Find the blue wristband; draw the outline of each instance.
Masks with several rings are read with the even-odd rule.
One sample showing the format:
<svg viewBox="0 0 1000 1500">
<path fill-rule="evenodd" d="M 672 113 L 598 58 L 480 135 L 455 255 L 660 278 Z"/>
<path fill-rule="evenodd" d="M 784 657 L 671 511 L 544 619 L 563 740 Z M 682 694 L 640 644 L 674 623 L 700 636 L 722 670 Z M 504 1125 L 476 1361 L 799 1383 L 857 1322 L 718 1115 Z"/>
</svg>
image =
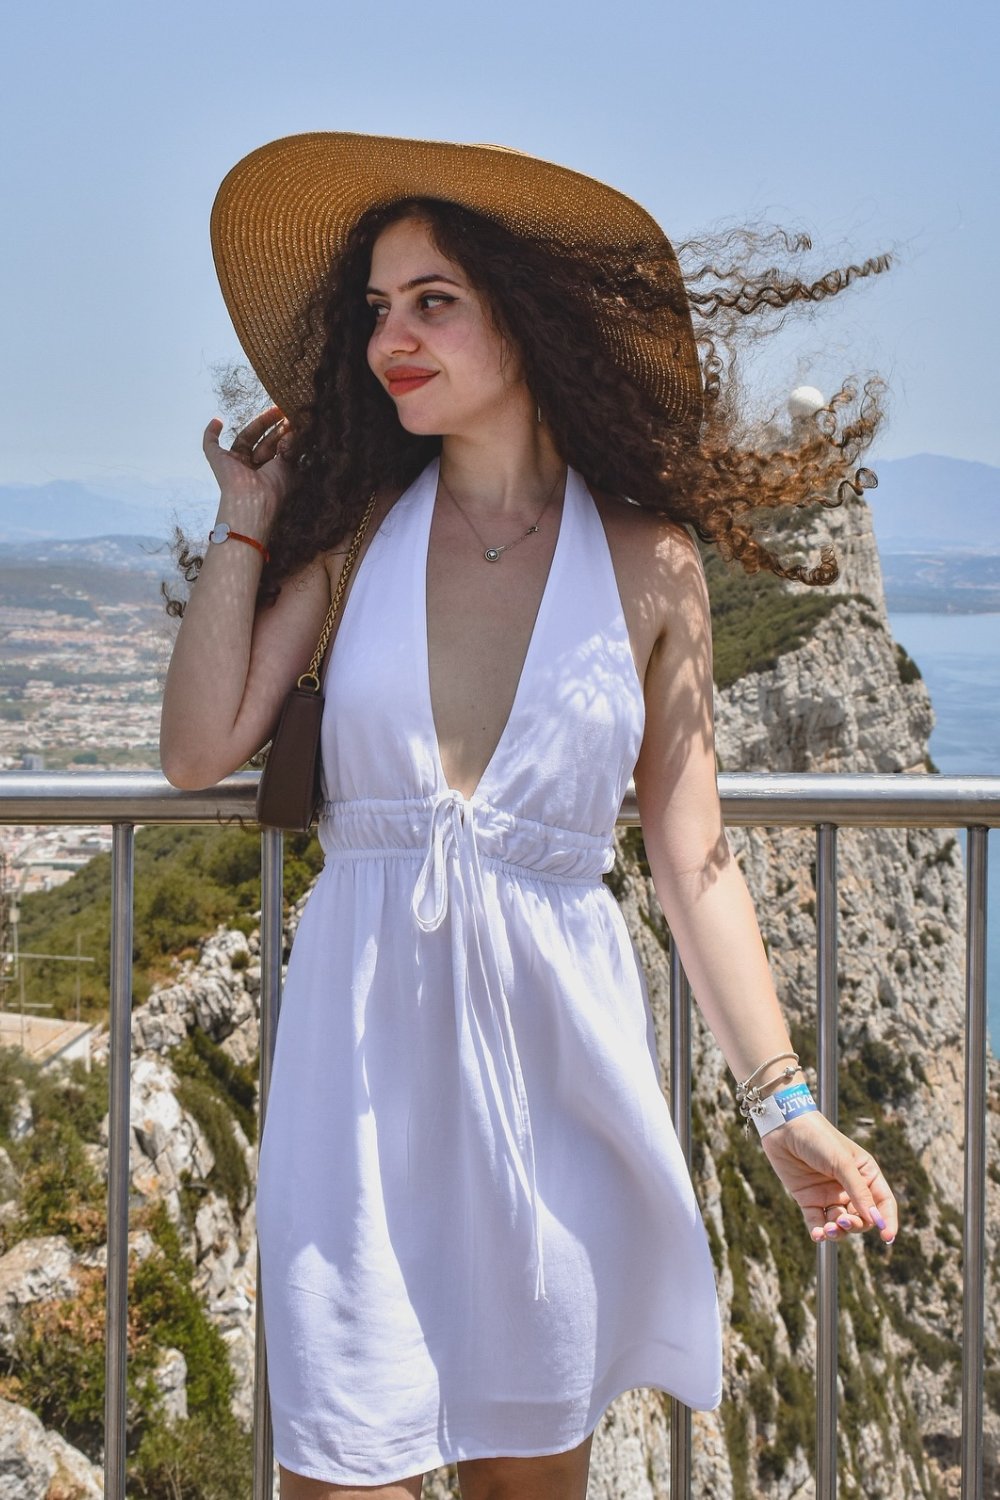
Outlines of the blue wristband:
<svg viewBox="0 0 1000 1500">
<path fill-rule="evenodd" d="M 760 1135 L 764 1136 L 772 1130 L 803 1114 L 816 1111 L 817 1107 L 807 1083 L 803 1082 L 782 1089 L 764 1099 L 750 1114 Z"/>
</svg>

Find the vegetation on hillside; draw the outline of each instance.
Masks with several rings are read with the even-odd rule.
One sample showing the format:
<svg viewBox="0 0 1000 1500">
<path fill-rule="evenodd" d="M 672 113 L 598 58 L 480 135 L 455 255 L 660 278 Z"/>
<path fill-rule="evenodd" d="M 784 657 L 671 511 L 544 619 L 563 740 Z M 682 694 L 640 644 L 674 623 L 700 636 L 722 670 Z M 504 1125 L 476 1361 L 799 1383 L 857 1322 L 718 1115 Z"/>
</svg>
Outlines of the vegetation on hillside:
<svg viewBox="0 0 1000 1500">
<path fill-rule="evenodd" d="M 713 666 L 716 685 L 723 690 L 747 674 L 772 669 L 783 655 L 801 646 L 837 604 L 849 596 L 818 589 L 794 593 L 768 572 L 749 577 L 741 568 L 728 565 L 714 548 L 701 547 L 711 602 L 713 633 Z"/>
<path fill-rule="evenodd" d="M 142 1204 L 130 1213 L 130 1230 L 146 1229 L 155 1247 L 146 1260 L 130 1259 L 128 1293 L 127 1445 L 130 1494 L 157 1500 L 227 1500 L 250 1493 L 251 1442 L 232 1416 L 233 1375 L 224 1339 L 207 1315 L 192 1285 L 194 1266 L 183 1250 L 180 1233 L 161 1204 Z M 9 1156 L 18 1181 L 17 1212 L 0 1231 L 0 1253 L 27 1236 L 64 1234 L 77 1251 L 91 1250 L 106 1242 L 106 1187 L 91 1163 L 87 1148 L 97 1146 L 107 1102 L 107 1071 L 97 1066 L 88 1074 L 79 1064 L 44 1072 L 12 1049 L 0 1049 L 0 1143 Z M 99 1266 L 78 1266 L 75 1272 L 76 1294 L 30 1305 L 22 1311 L 11 1353 L 0 1357 L 0 1395 L 26 1406 L 97 1462 L 103 1446 L 105 1375 L 105 1271 Z M 179 1348 L 187 1365 L 188 1421 L 168 1421 L 153 1374 L 166 1350 Z M 188 1078 L 216 1080 L 217 1133 L 226 1129 L 223 1100 L 231 1095 L 217 1080 L 228 1075 L 233 1093 L 246 1099 L 246 1081 L 228 1072 L 212 1051 L 200 1046 L 185 1066 Z M 35 1126 L 28 1135 L 12 1137 L 19 1093 L 29 1099 Z"/>
<path fill-rule="evenodd" d="M 236 826 L 146 828 L 137 831 L 135 860 L 134 989 L 137 1002 L 146 999 L 154 981 L 170 977 L 172 956 L 191 952 L 199 940 L 222 923 L 249 933 L 256 924 L 260 903 L 260 831 Z M 82 954 L 96 961 L 80 966 L 81 1015 L 89 1020 L 106 1014 L 110 971 L 111 856 L 99 855 L 56 890 L 26 896 L 21 903 L 20 943 L 27 952 L 74 954 L 78 935 Z M 55 1016 L 75 1015 L 76 965 L 35 960 L 27 967 L 26 998 L 52 1005 Z M 288 835 L 285 842 L 284 892 L 289 903 L 299 898 L 319 870 L 323 857 L 315 837 Z"/>
</svg>

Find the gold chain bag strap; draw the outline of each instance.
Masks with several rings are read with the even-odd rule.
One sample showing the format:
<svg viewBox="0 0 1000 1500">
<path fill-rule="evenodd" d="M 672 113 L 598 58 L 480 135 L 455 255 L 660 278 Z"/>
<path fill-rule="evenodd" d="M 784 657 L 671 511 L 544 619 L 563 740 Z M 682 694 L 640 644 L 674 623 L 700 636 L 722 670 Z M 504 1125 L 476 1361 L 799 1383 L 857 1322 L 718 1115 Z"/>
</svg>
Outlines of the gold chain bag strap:
<svg viewBox="0 0 1000 1500">
<path fill-rule="evenodd" d="M 311 663 L 285 698 L 259 782 L 256 800 L 256 819 L 261 826 L 300 832 L 308 831 L 315 818 L 320 798 L 320 736 L 324 703 L 320 675 L 322 664 L 347 583 L 354 566 L 374 509 L 376 496 L 373 492 L 352 540 Z"/>
</svg>

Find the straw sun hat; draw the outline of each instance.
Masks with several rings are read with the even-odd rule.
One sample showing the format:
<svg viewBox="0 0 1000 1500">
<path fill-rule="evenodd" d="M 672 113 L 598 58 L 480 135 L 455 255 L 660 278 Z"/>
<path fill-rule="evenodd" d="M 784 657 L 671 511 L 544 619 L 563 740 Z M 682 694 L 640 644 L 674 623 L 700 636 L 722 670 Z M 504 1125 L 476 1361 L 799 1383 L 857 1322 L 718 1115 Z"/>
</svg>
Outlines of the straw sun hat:
<svg viewBox="0 0 1000 1500">
<path fill-rule="evenodd" d="M 335 132 L 316 132 L 281 138 L 250 153 L 228 173 L 217 194 L 211 216 L 212 247 L 221 288 L 241 344 L 268 394 L 288 414 L 294 413 L 312 398 L 311 375 L 319 354 L 318 339 L 299 355 L 306 310 L 353 226 L 367 209 L 416 195 L 449 200 L 491 216 L 519 235 L 546 238 L 588 252 L 599 265 L 601 251 L 652 254 L 661 259 L 671 304 L 683 311 L 659 314 L 655 333 L 622 320 L 601 322 L 612 357 L 677 423 L 696 421 L 701 409 L 700 367 L 679 269 L 669 242 L 651 216 L 634 201 L 595 179 L 505 147 L 431 142 Z"/>
</svg>

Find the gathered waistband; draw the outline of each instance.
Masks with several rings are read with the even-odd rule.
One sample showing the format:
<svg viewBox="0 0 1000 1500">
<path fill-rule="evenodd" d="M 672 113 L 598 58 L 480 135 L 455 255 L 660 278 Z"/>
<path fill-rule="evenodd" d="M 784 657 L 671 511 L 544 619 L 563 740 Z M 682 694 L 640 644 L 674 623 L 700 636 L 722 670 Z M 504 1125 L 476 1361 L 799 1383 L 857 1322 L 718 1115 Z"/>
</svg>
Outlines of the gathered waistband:
<svg viewBox="0 0 1000 1500">
<path fill-rule="evenodd" d="M 508 868 L 529 878 L 576 884 L 597 884 L 614 863 L 614 848 L 612 835 L 594 835 L 530 820 L 449 789 L 426 797 L 390 799 L 357 799 L 325 802 L 320 806 L 318 834 L 323 851 L 331 857 L 426 857 L 433 826 L 446 806 L 465 824 L 470 823 L 480 861 Z"/>
</svg>

